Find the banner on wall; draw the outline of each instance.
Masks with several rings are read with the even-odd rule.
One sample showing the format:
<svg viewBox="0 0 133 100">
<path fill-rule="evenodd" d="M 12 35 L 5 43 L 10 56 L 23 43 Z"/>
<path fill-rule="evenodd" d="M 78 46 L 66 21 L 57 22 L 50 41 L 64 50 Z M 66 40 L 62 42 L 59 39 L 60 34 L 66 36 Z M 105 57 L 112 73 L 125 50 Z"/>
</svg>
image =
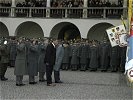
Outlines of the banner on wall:
<svg viewBox="0 0 133 100">
<path fill-rule="evenodd" d="M 120 26 L 113 27 L 109 29 L 106 30 L 108 36 L 112 47 L 119 45 L 121 47 L 127 46 L 127 36 L 128 36 L 124 25 L 120 25 Z"/>
</svg>

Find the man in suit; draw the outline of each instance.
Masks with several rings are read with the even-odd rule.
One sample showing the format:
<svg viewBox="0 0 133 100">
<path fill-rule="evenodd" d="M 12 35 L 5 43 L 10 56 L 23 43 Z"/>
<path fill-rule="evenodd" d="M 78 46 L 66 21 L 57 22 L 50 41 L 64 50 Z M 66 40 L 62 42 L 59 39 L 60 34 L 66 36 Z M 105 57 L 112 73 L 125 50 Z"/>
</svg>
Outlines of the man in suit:
<svg viewBox="0 0 133 100">
<path fill-rule="evenodd" d="M 54 39 L 51 43 L 49 43 L 46 49 L 46 54 L 44 60 L 45 65 L 46 63 L 46 72 L 47 82 L 47 86 L 55 86 L 55 84 L 52 84 L 52 76 L 53 66 L 55 65 L 56 53 L 56 45 L 58 44 L 58 40 Z"/>
</svg>

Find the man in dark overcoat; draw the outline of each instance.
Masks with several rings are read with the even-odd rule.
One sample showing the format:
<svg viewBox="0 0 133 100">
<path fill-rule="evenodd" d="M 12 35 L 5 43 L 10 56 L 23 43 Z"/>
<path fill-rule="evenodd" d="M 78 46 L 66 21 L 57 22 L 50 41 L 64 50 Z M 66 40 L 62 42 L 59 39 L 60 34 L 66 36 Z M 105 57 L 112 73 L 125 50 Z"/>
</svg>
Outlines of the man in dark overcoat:
<svg viewBox="0 0 133 100">
<path fill-rule="evenodd" d="M 9 64 L 9 47 L 7 41 L 5 40 L 0 46 L 0 77 L 1 81 L 5 81 L 9 79 L 4 77 L 6 76 L 5 75 L 7 68 Z"/>
<path fill-rule="evenodd" d="M 46 49 L 46 53 L 45 57 L 44 62 L 46 65 L 46 72 L 47 82 L 47 86 L 55 86 L 55 84 L 52 84 L 52 76 L 53 66 L 55 65 L 56 55 L 56 45 L 58 44 L 58 40 L 54 39 L 53 38 L 52 42 L 49 43 Z"/>
</svg>

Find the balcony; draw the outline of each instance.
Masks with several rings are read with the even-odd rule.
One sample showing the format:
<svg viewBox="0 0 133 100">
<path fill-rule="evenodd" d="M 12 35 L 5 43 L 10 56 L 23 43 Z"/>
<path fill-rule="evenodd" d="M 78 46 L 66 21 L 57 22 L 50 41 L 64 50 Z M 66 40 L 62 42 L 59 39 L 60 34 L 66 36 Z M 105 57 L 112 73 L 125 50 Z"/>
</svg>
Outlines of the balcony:
<svg viewBox="0 0 133 100">
<path fill-rule="evenodd" d="M 121 7 L 69 7 L 71 8 L 67 7 L 63 7 L 59 8 L 55 7 L 0 7 L 0 17 L 18 17 L 22 18 L 24 17 L 29 18 L 33 17 L 40 18 L 103 18 L 103 19 L 107 18 L 111 18 L 115 19 L 116 18 L 120 18 L 122 14 L 123 15 L 125 19 L 127 15 L 127 8 Z"/>
</svg>

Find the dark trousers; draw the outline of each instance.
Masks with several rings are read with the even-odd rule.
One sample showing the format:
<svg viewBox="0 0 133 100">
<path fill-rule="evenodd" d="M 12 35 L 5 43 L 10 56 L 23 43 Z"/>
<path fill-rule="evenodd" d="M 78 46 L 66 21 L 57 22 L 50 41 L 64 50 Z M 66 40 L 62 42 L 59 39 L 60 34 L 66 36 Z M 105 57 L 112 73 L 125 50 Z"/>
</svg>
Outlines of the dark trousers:
<svg viewBox="0 0 133 100">
<path fill-rule="evenodd" d="M 16 84 L 23 84 L 22 79 L 23 81 L 23 75 L 16 75 Z"/>
<path fill-rule="evenodd" d="M 39 80 L 46 80 L 44 78 L 45 72 L 39 72 Z"/>
<path fill-rule="evenodd" d="M 55 82 L 59 82 L 60 80 L 60 71 L 54 71 L 54 74 Z"/>
<path fill-rule="evenodd" d="M 4 63 L 0 64 L 0 75 L 3 75 L 4 76 L 6 72 L 8 64 L 9 63 Z"/>
<path fill-rule="evenodd" d="M 52 77 L 53 65 L 46 65 L 46 72 L 47 84 L 52 84 Z"/>
<path fill-rule="evenodd" d="M 10 67 L 14 67 L 15 65 L 15 60 L 10 60 Z"/>
</svg>

